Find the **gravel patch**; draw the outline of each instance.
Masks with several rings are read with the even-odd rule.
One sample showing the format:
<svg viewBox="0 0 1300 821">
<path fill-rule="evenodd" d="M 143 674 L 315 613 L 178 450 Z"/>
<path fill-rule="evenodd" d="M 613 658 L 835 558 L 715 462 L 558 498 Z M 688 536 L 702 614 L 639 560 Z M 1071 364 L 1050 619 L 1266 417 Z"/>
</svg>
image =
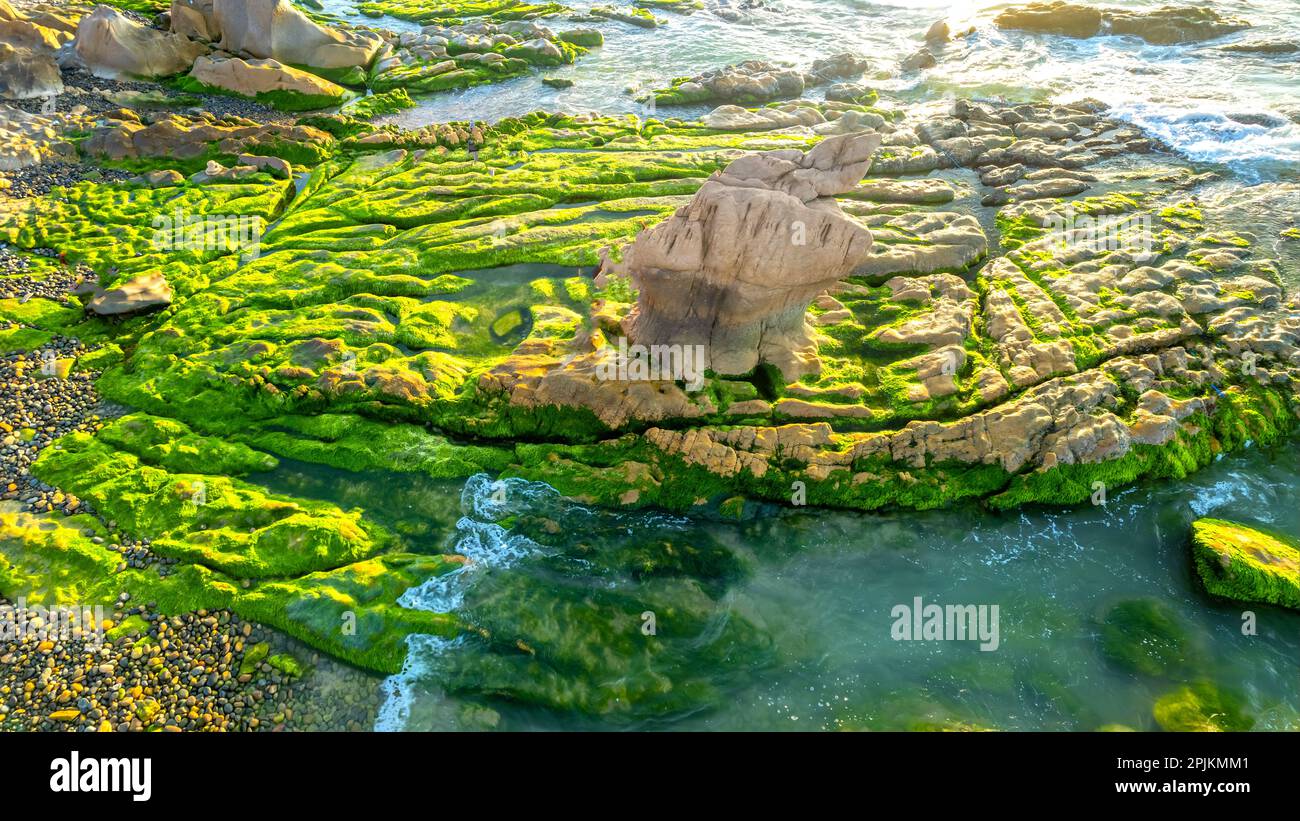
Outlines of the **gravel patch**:
<svg viewBox="0 0 1300 821">
<path fill-rule="evenodd" d="M 31 274 L 31 258 L 0 247 L 0 299 L 15 298 L 23 302 L 36 298 L 45 298 L 71 305 L 72 297 L 70 292 L 80 278 L 92 282 L 95 278 L 92 268 L 83 264 L 58 266 L 52 269 L 46 268 L 39 274 Z"/>
<path fill-rule="evenodd" d="M 66 89 L 54 99 L 56 110 L 62 112 L 71 111 L 78 106 L 84 106 L 88 114 L 97 115 L 126 108 L 142 113 L 164 113 L 170 111 L 186 114 L 205 111 L 217 116 L 240 116 L 260 123 L 279 122 L 293 122 L 297 116 L 275 110 L 249 100 L 221 95 L 188 94 L 155 82 L 98 78 L 81 68 L 66 68 L 61 71 Z M 110 99 L 107 95 L 116 93 L 162 95 L 177 100 L 177 106 L 155 104 L 135 105 L 130 102 Z M 41 99 L 5 101 L 10 106 L 32 113 L 41 113 L 45 101 Z M 197 97 L 199 101 L 198 105 L 183 105 L 185 101 Z"/>
<path fill-rule="evenodd" d="M 68 636 L 29 630 L 0 642 L 0 730 L 66 731 L 278 731 L 298 729 L 370 729 L 379 703 L 373 678 L 318 656 L 280 633 L 243 620 L 228 611 L 204 611 L 173 617 L 161 616 L 151 604 L 137 605 L 124 594 L 112 607 L 104 607 L 105 631 L 70 631 Z M 300 678 L 281 668 L 287 655 L 299 666 L 306 660 L 310 674 Z M 356 695 L 368 691 L 375 695 L 368 699 Z M 352 698 L 343 696 L 341 683 Z"/>
<path fill-rule="evenodd" d="M 115 182 L 132 179 L 135 175 L 124 170 L 77 163 L 56 162 L 38 164 L 0 174 L 9 184 L 0 188 L 0 195 L 16 199 L 43 196 L 58 187 L 74 185 L 82 181 Z"/>
<path fill-rule="evenodd" d="M 39 513 L 57 509 L 70 513 L 83 511 L 83 503 L 74 496 L 60 492 L 32 477 L 28 469 L 40 450 L 62 435 L 76 430 L 93 431 L 99 428 L 102 419 L 117 415 L 114 408 L 103 403 L 93 387 L 94 373 L 59 373 L 66 370 L 69 360 L 85 352 L 84 346 L 77 340 L 57 337 L 49 344 L 32 352 L 13 352 L 0 356 L 0 482 L 0 499 L 20 501 L 24 509 Z M 55 370 L 54 376 L 42 371 Z"/>
</svg>

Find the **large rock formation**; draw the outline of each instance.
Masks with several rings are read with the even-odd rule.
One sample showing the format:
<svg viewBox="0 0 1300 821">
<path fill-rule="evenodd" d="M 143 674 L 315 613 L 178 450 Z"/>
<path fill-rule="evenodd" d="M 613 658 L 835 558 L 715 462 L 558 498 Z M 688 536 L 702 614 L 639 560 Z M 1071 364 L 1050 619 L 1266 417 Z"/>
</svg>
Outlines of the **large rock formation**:
<svg viewBox="0 0 1300 821">
<path fill-rule="evenodd" d="M 811 300 L 849 273 L 871 247 L 871 232 L 843 214 L 833 196 L 849 191 L 865 176 L 881 135 L 870 133 L 829 138 L 809 151 L 787 150 L 745 155 L 705 183 L 689 203 L 666 221 L 641 233 L 625 252 L 623 265 L 639 289 L 638 305 L 624 323 L 630 338 L 643 345 L 705 345 L 707 366 L 720 374 L 745 374 L 764 362 L 776 365 L 789 380 L 819 369 L 816 347 L 804 317 Z"/>
<path fill-rule="evenodd" d="M 222 39 L 220 45 L 222 49 L 259 58 L 270 58 L 288 64 L 326 69 L 337 69 L 368 66 L 384 41 L 379 35 L 369 32 L 325 28 L 314 22 L 286 0 L 214 0 L 212 20 Z"/>
<path fill-rule="evenodd" d="M 178 34 L 161 32 L 135 22 L 115 9 L 102 5 L 80 20 L 75 41 L 75 51 L 84 64 L 97 76 L 108 78 L 130 77 L 159 78 L 177 74 L 188 69 L 197 57 L 207 52 L 209 47 Z"/>
</svg>

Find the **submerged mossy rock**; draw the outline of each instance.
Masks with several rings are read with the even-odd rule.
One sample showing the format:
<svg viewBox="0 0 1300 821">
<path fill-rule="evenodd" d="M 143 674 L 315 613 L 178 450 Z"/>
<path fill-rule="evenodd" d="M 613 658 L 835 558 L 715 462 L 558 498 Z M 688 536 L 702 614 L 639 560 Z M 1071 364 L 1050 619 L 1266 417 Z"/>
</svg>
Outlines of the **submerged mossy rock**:
<svg viewBox="0 0 1300 821">
<path fill-rule="evenodd" d="M 1202 650 L 1189 633 L 1186 626 L 1171 607 L 1156 599 L 1137 599 L 1118 603 L 1108 609 L 1101 621 L 1099 639 L 1103 654 L 1112 662 L 1123 669 L 1149 676 L 1170 677 L 1196 667 Z"/>
<path fill-rule="evenodd" d="M 1198 682 L 1165 695 L 1156 701 L 1153 712 L 1156 721 L 1163 730 L 1175 732 L 1237 732 L 1248 731 L 1254 726 L 1255 720 L 1248 712 L 1240 696 L 1209 682 Z"/>
<path fill-rule="evenodd" d="M 1300 544 L 1290 538 L 1229 521 L 1208 518 L 1198 520 L 1192 524 L 1192 551 L 1197 570 L 1208 591 L 1212 594 L 1236 601 L 1267 603 L 1300 610 Z"/>
<path fill-rule="evenodd" d="M 517 702 L 611 718 L 635 719 L 667 716 L 720 704 L 727 685 L 773 662 L 771 639 L 743 615 L 720 607 L 690 579 L 646 580 L 633 593 L 570 585 L 556 579 L 530 578 L 513 572 L 485 581 L 467 602 L 462 618 L 483 633 L 486 649 L 455 654 L 447 681 L 452 691 L 497 696 Z M 653 613 L 655 634 L 643 634 L 647 613 Z"/>
</svg>

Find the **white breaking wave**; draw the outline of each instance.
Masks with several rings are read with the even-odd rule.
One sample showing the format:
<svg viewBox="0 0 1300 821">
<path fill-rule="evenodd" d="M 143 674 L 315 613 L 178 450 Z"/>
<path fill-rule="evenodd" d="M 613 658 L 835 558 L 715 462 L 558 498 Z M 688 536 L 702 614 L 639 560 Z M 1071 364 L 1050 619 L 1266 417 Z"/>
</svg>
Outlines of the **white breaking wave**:
<svg viewBox="0 0 1300 821">
<path fill-rule="evenodd" d="M 541 546 L 522 535 L 514 534 L 495 522 L 546 498 L 559 496 L 557 492 L 545 484 L 519 479 L 494 480 L 486 474 L 478 474 L 468 480 L 462 492 L 461 505 L 464 516 L 455 524 L 459 536 L 453 550 L 468 560 L 462 567 L 410 588 L 399 597 L 398 604 L 409 609 L 443 613 L 454 612 L 460 608 L 476 576 L 485 569 L 507 567 L 540 550 Z M 401 672 L 386 679 L 382 685 L 384 699 L 377 716 L 375 730 L 383 732 L 401 731 L 407 726 L 416 692 L 421 682 L 429 681 L 439 662 L 450 650 L 460 645 L 463 640 L 416 634 L 408 637 L 408 652 Z"/>
<path fill-rule="evenodd" d="M 1194 109 L 1171 104 L 1147 102 L 1134 102 L 1116 106 L 1111 113 L 1155 136 L 1192 161 L 1226 165 L 1248 182 L 1256 182 L 1273 177 L 1282 169 L 1300 164 L 1300 125 L 1274 112 L 1258 107 L 1248 106 L 1210 110 L 1205 106 Z"/>
<path fill-rule="evenodd" d="M 1269 505 L 1260 503 L 1261 497 L 1260 489 L 1252 486 L 1246 478 L 1237 474 L 1233 474 L 1227 479 L 1219 481 L 1203 490 L 1188 505 L 1198 517 L 1204 517 L 1217 510 L 1230 505 L 1239 504 L 1250 507 L 1252 517 L 1263 523 L 1270 523 L 1275 521 Z"/>
</svg>

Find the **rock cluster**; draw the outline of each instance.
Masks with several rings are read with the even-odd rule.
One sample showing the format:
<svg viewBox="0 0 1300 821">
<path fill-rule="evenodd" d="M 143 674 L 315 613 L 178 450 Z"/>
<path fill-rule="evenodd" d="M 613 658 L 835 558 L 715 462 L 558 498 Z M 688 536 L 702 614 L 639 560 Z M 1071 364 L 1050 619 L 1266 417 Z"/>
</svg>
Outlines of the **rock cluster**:
<svg viewBox="0 0 1300 821">
<path fill-rule="evenodd" d="M 81 110 L 46 115 L 32 114 L 12 106 L 0 104 L 0 171 L 15 171 L 57 158 L 74 159 L 76 154 L 75 148 L 60 135 L 63 129 L 80 120 Z"/>
<path fill-rule="evenodd" d="M 144 119 L 133 112 L 122 110 L 102 118 L 81 147 L 87 155 L 115 160 L 157 157 L 195 158 L 214 150 L 219 154 L 256 154 L 259 144 L 278 145 L 292 144 L 309 153 L 329 146 L 333 139 L 329 134 L 309 126 L 268 123 L 261 124 L 238 117 L 219 118 L 206 113 L 193 118 L 175 114 L 164 114 Z"/>
<path fill-rule="evenodd" d="M 3 694 L 0 698 L 0 727 L 11 730 L 127 732 L 160 731 L 276 731 L 313 725 L 306 717 L 319 709 L 298 682 L 304 668 L 285 651 L 288 640 L 224 611 L 206 611 L 170 618 L 128 600 L 117 602 L 100 626 L 105 635 L 100 639 L 89 629 L 70 636 L 40 640 L 40 633 L 0 646 Z"/>
<path fill-rule="evenodd" d="M 746 61 L 741 63 L 707 71 L 694 77 L 678 81 L 672 88 L 656 91 L 655 101 L 661 105 L 687 104 L 717 101 L 743 103 L 756 103 L 801 96 L 805 89 L 805 75 L 798 70 L 763 61 Z"/>
</svg>

